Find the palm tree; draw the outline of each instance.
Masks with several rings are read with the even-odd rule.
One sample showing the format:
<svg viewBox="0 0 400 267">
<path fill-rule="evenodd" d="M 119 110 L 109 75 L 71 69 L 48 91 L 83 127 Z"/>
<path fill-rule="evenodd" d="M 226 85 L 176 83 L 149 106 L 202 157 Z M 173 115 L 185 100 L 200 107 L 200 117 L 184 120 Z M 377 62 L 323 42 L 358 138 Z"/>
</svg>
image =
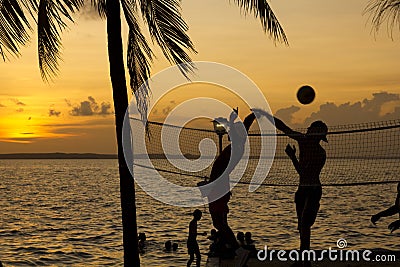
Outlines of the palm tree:
<svg viewBox="0 0 400 267">
<path fill-rule="evenodd" d="M 113 94 L 118 154 L 123 231 L 124 261 L 124 266 L 140 266 L 137 244 L 137 230 L 134 179 L 125 161 L 122 146 L 122 128 L 125 112 L 128 106 L 127 86 L 123 56 L 123 47 L 121 29 L 121 6 L 126 21 L 129 27 L 127 51 L 127 66 L 130 76 L 130 86 L 137 100 L 140 111 L 144 117 L 147 111 L 147 99 L 150 89 L 146 86 L 140 87 L 150 76 L 150 68 L 153 58 L 153 53 L 139 26 L 137 19 L 141 16 L 149 30 L 151 37 L 158 45 L 167 59 L 173 64 L 179 64 L 183 74 L 192 71 L 191 60 L 187 52 L 196 52 L 192 43 L 186 32 L 188 28 L 180 13 L 180 0 L 91 0 L 92 5 L 97 8 L 100 16 L 107 20 L 107 36 L 109 65 Z M 43 80 L 51 80 L 58 72 L 58 64 L 60 57 L 61 32 L 65 29 L 68 21 L 73 22 L 72 15 L 84 5 L 84 0 L 0 0 L 0 53 L 4 60 L 10 55 L 19 55 L 19 48 L 29 40 L 29 35 L 32 29 L 28 17 L 32 17 L 36 23 L 38 35 L 38 43 L 39 67 Z M 288 43 L 284 31 L 266 0 L 233 0 L 246 13 L 250 13 L 259 18 L 265 32 L 276 42 Z"/>
<path fill-rule="evenodd" d="M 377 32 L 385 21 L 387 21 L 388 31 L 389 29 L 392 34 L 392 30 L 397 23 L 400 31 L 400 0 L 372 0 L 367 6 L 364 12 L 370 14 L 371 20 L 374 28 L 376 32 Z"/>
</svg>

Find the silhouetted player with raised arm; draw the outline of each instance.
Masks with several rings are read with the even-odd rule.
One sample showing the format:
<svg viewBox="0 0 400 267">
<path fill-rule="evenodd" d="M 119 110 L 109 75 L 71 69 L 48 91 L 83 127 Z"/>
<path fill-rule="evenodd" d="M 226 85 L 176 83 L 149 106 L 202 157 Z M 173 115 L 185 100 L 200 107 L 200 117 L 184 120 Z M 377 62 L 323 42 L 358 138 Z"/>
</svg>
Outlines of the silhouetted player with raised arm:
<svg viewBox="0 0 400 267">
<path fill-rule="evenodd" d="M 397 186 L 397 196 L 394 205 L 387 209 L 376 214 L 371 217 L 371 221 L 374 225 L 381 217 L 386 217 L 394 215 L 398 213 L 400 217 L 400 181 Z M 400 220 L 397 220 L 388 225 L 388 229 L 392 232 L 400 228 Z"/>
<path fill-rule="evenodd" d="M 292 161 L 293 164 L 300 177 L 299 186 L 295 196 L 296 209 L 298 220 L 298 229 L 300 233 L 300 250 L 310 250 L 310 245 L 311 226 L 314 224 L 320 205 L 320 201 L 322 194 L 322 188 L 319 176 L 322 169 L 326 161 L 326 153 L 324 149 L 320 144 L 321 139 L 327 143 L 326 135 L 328 131 L 326 124 L 321 121 L 314 121 L 308 128 L 306 134 L 294 131 L 286 125 L 280 120 L 262 110 L 252 109 L 258 115 L 262 115 L 274 123 L 276 128 L 283 132 L 288 136 L 298 142 L 299 148 L 299 159 L 296 158 L 296 150 L 294 146 L 287 145 L 285 151 Z"/>
<path fill-rule="evenodd" d="M 224 195 L 218 199 L 209 203 L 209 209 L 214 227 L 219 231 L 222 241 L 229 245 L 234 250 L 240 247 L 233 232 L 228 224 L 227 217 L 229 212 L 228 203 L 231 197 L 230 186 L 230 174 L 239 162 L 243 155 L 248 131 L 256 116 L 252 113 L 243 120 L 243 126 L 241 122 L 234 123 L 237 117 L 237 110 L 235 110 L 230 114 L 229 125 L 229 133 L 231 144 L 227 146 L 217 158 L 213 165 L 210 176 L 210 182 L 216 181 L 217 182 L 209 194 L 209 199 L 215 199 L 215 196 Z"/>
</svg>

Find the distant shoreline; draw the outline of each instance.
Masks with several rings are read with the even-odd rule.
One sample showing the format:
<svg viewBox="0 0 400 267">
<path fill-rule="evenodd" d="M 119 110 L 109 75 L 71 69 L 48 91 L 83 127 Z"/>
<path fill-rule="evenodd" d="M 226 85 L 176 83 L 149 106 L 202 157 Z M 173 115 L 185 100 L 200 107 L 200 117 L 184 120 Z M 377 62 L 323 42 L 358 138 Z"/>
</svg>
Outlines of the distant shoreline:
<svg viewBox="0 0 400 267">
<path fill-rule="evenodd" d="M 119 157 L 115 154 L 106 154 L 86 153 L 13 153 L 9 154 L 0 154 L 0 159 L 116 159 Z"/>
</svg>

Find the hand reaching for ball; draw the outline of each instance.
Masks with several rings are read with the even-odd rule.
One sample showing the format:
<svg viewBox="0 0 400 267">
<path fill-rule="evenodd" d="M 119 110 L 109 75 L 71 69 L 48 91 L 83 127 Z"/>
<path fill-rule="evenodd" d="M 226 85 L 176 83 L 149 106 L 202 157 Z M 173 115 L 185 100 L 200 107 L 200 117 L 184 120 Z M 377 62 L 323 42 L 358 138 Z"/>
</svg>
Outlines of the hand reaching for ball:
<svg viewBox="0 0 400 267">
<path fill-rule="evenodd" d="M 257 118 L 261 118 L 259 117 L 264 116 L 268 118 L 268 117 L 272 117 L 272 115 L 265 111 L 261 109 L 256 108 L 252 108 L 251 110 L 255 115 Z"/>
<path fill-rule="evenodd" d="M 232 123 L 237 119 L 238 115 L 238 109 L 233 109 L 233 111 L 231 112 L 229 121 Z"/>
</svg>

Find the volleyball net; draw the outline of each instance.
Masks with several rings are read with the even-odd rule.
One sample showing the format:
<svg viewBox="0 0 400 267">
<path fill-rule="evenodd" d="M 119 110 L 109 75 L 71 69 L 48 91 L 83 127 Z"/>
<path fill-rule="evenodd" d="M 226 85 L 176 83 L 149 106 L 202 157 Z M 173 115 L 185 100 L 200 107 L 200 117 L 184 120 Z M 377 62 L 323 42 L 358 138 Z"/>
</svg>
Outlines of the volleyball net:
<svg viewBox="0 0 400 267">
<path fill-rule="evenodd" d="M 329 143 L 320 142 L 326 151 L 327 159 L 320 175 L 322 186 L 342 186 L 387 183 L 395 183 L 400 181 L 400 119 L 396 120 L 336 126 L 328 126 L 329 130 L 327 136 Z M 139 168 L 146 168 L 155 169 L 167 179 L 180 180 L 184 185 L 194 186 L 200 181 L 209 177 L 215 156 L 215 150 L 219 145 L 219 137 L 214 130 L 186 127 L 182 127 L 154 122 L 148 122 L 148 138 L 146 138 L 146 148 L 151 164 L 142 164 L 140 155 L 135 155 L 134 164 Z M 299 177 L 294 168 L 291 161 L 285 153 L 285 147 L 289 144 L 296 146 L 298 155 L 298 146 L 296 141 L 278 131 L 267 134 L 276 137 L 276 147 L 272 165 L 261 185 L 272 186 L 293 186 L 298 185 Z M 239 183 L 249 184 L 257 166 L 267 160 L 261 156 L 260 143 L 262 136 L 258 130 L 250 130 L 248 137 L 250 150 L 244 174 Z M 189 170 L 175 165 L 169 161 L 177 155 L 165 153 L 163 141 L 178 137 L 179 151 L 184 155 L 186 164 L 193 164 L 202 156 L 208 163 L 207 167 L 197 171 Z M 199 149 L 199 145 L 204 139 L 210 139 L 216 144 L 210 151 Z M 229 145 L 228 135 L 226 133 L 222 138 L 222 147 Z M 135 123 L 143 123 L 139 120 L 131 118 L 131 127 L 135 127 Z M 306 129 L 296 129 L 297 131 L 305 133 Z M 172 131 L 163 131 L 164 126 Z"/>
</svg>

